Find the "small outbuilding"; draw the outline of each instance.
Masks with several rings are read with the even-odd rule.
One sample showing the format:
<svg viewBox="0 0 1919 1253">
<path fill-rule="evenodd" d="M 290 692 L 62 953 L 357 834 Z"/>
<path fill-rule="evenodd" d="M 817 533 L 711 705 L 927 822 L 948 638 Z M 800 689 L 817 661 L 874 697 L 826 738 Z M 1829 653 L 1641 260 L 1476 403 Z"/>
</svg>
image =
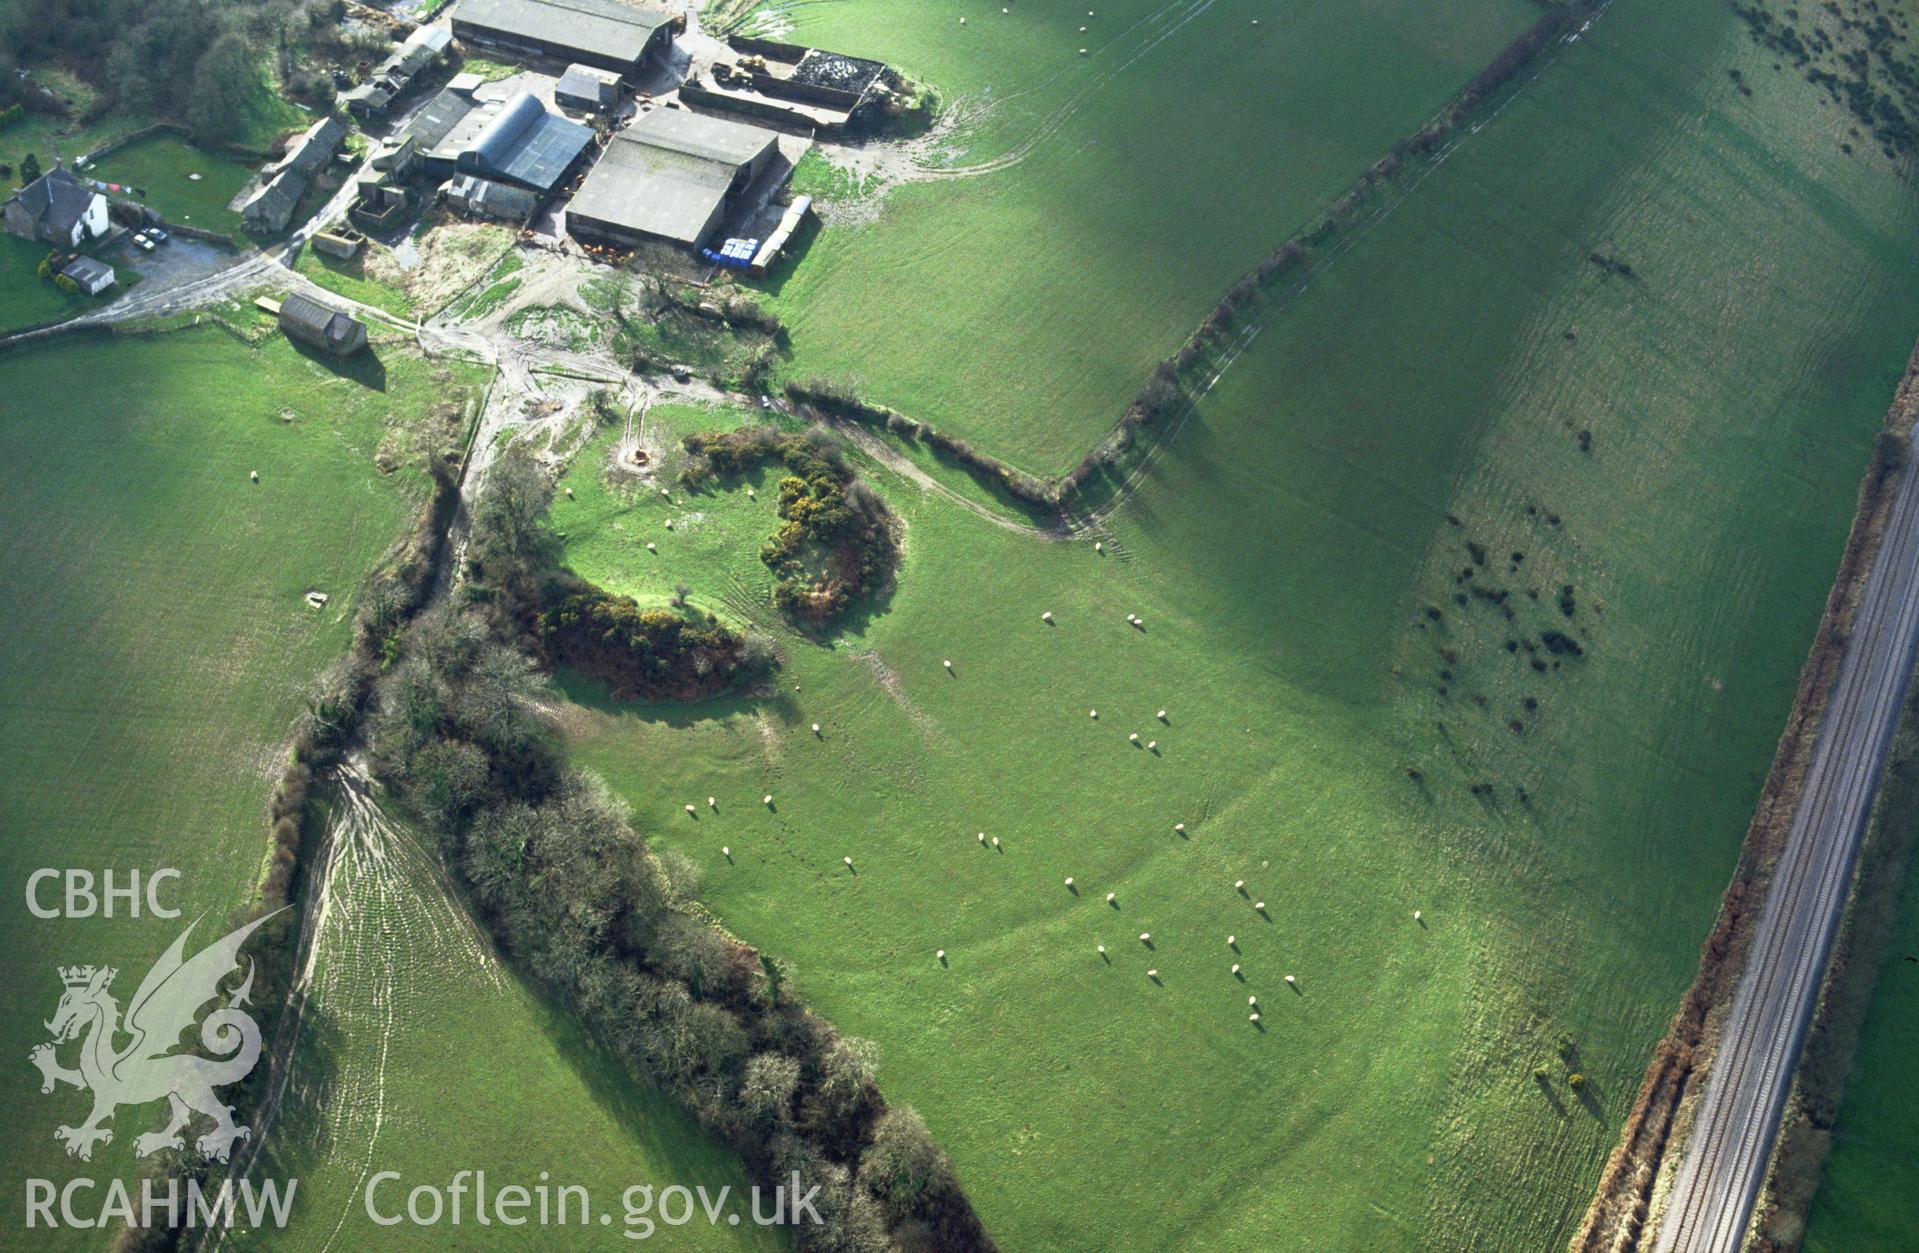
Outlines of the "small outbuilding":
<svg viewBox="0 0 1919 1253">
<path fill-rule="evenodd" d="M 295 292 L 281 300 L 278 317 L 280 329 L 290 338 L 335 356 L 347 356 L 364 349 L 368 342 L 366 326 L 346 314 L 304 294 Z"/>
<path fill-rule="evenodd" d="M 447 184 L 445 195 L 448 205 L 470 216 L 522 223 L 528 221 L 538 208 L 538 198 L 531 191 L 472 175 L 460 175 Z"/>
<path fill-rule="evenodd" d="M 97 295 L 113 286 L 116 281 L 115 271 L 103 262 L 84 256 L 77 256 L 59 271 L 60 275 L 73 281 L 81 291 L 89 295 Z"/>
<path fill-rule="evenodd" d="M 619 104 L 621 77 L 614 72 L 576 63 L 568 67 L 555 86 L 554 101 L 559 107 L 581 112 L 600 113 L 614 109 Z"/>
</svg>

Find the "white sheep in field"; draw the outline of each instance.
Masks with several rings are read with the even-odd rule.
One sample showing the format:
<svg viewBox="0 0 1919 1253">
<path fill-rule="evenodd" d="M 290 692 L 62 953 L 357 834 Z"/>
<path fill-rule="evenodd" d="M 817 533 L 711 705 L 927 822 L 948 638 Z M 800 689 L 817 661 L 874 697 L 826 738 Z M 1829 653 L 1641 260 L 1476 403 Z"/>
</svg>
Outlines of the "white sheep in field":
<svg viewBox="0 0 1919 1253">
<path fill-rule="evenodd" d="M 1419 910 L 1414 910 L 1413 916 L 1416 922 L 1421 921 L 1422 917 L 1422 912 Z"/>
<path fill-rule="evenodd" d="M 849 856 L 845 856 L 842 860 L 845 865 L 850 868 L 853 864 L 853 859 Z"/>
<path fill-rule="evenodd" d="M 999 848 L 1001 843 L 999 837 L 993 837 L 990 842 L 993 848 Z"/>
<path fill-rule="evenodd" d="M 1157 741 L 1149 741 L 1146 748 L 1150 751 L 1157 751 Z"/>
<path fill-rule="evenodd" d="M 820 723 L 815 722 L 811 724 L 811 732 L 817 736 L 821 733 Z"/>
<path fill-rule="evenodd" d="M 1229 934 L 1225 941 L 1229 947 L 1234 947 L 1236 944 L 1236 935 Z"/>
<path fill-rule="evenodd" d="M 1138 936 L 1140 943 L 1150 943 L 1151 939 L 1150 933 L 1143 932 Z"/>
<path fill-rule="evenodd" d="M 1242 878 L 1234 882 L 1234 887 L 1236 891 L 1244 892 L 1245 882 Z"/>
<path fill-rule="evenodd" d="M 1157 979 L 1158 975 L 1157 968 L 1147 969 L 1146 975 L 1150 979 Z"/>
<path fill-rule="evenodd" d="M 1267 904 L 1263 901 L 1254 902 L 1256 911 L 1264 913 Z"/>
<path fill-rule="evenodd" d="M 1241 965 L 1238 963 L 1234 963 L 1230 968 L 1230 973 L 1236 976 L 1240 974 L 1241 970 Z"/>
<path fill-rule="evenodd" d="M 717 803 L 716 798 L 710 795 L 707 799 L 707 804 L 709 808 L 717 808 Z"/>
<path fill-rule="evenodd" d="M 951 660 L 943 660 L 943 666 L 946 670 L 951 671 L 953 667 Z"/>
<path fill-rule="evenodd" d="M 1132 743 L 1137 744 L 1139 737 L 1136 733 L 1129 733 L 1129 742 Z"/>
<path fill-rule="evenodd" d="M 1067 876 L 1064 880 L 1064 886 L 1069 889 L 1074 886 L 1074 878 L 1071 876 Z"/>
<path fill-rule="evenodd" d="M 946 952 L 943 948 L 936 951 L 936 960 L 944 961 L 946 957 Z"/>
<path fill-rule="evenodd" d="M 1294 976 L 1289 974 L 1284 977 L 1284 981 L 1289 985 L 1296 985 L 1296 980 Z"/>
<path fill-rule="evenodd" d="M 723 856 L 730 858 L 731 854 L 730 846 L 723 846 L 722 851 Z"/>
<path fill-rule="evenodd" d="M 690 815 L 696 814 L 696 808 L 693 804 L 689 803 L 685 805 L 686 812 Z"/>
<path fill-rule="evenodd" d="M 1097 952 L 1103 956 L 1106 952 L 1106 948 L 1102 943 L 1096 946 Z"/>
<path fill-rule="evenodd" d="M 1260 1014 L 1256 1011 L 1249 1014 L 1249 1021 L 1256 1023 L 1260 1021 Z"/>
<path fill-rule="evenodd" d="M 657 553 L 657 548 L 654 542 L 647 542 L 645 546 L 648 552 Z"/>
<path fill-rule="evenodd" d="M 1050 623 L 1053 619 L 1053 614 L 1049 611 L 1044 611 L 1041 616 L 1042 621 Z"/>
<path fill-rule="evenodd" d="M 1089 718 L 1097 721 L 1098 714 L 1096 709 L 1089 709 Z"/>
<path fill-rule="evenodd" d="M 750 487 L 746 489 L 746 493 L 749 499 L 756 499 L 756 493 L 753 488 Z"/>
<path fill-rule="evenodd" d="M 772 806 L 774 797 L 770 794 L 763 795 L 762 803 L 767 806 Z"/>
<path fill-rule="evenodd" d="M 1103 552 L 1103 542 L 1096 542 L 1095 547 L 1096 552 Z M 1082 54 L 1084 51 L 1082 48 Z"/>
<path fill-rule="evenodd" d="M 250 481 L 256 484 L 259 480 L 259 475 L 257 470 L 250 471 Z"/>
<path fill-rule="evenodd" d="M 1126 621 L 1131 624 L 1137 621 L 1136 616 L 1129 612 L 1126 616 Z"/>
<path fill-rule="evenodd" d="M 1105 899 L 1107 903 L 1111 904 L 1116 902 L 1116 892 L 1110 892 L 1106 894 Z"/>
<path fill-rule="evenodd" d="M 1167 720 L 1168 715 L 1166 709 L 1159 709 L 1156 714 L 1157 719 L 1163 722 Z"/>
<path fill-rule="evenodd" d="M 987 842 L 987 837 L 984 832 L 980 832 L 977 836 L 978 842 L 983 845 Z"/>
<path fill-rule="evenodd" d="M 1176 833 L 1184 833 L 1186 829 L 1184 822 L 1179 822 L 1174 825 L 1174 829 Z"/>
</svg>

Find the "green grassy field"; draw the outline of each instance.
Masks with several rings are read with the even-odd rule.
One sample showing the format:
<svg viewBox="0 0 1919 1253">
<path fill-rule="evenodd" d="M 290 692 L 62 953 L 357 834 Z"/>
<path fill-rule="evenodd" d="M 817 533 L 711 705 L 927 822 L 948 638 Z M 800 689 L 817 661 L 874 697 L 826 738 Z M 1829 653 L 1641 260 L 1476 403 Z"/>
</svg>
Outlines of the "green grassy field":
<svg viewBox="0 0 1919 1253">
<path fill-rule="evenodd" d="M 122 342 L 62 341 L 0 358 L 6 390 L 36 402 L 8 407 L 0 432 L 15 470 L 0 488 L 5 635 L 0 684 L 9 713 L 0 729 L 0 853 L 9 894 L 0 925 L 19 974 L 0 991 L 7 1053 L 25 1056 L 60 993 L 55 963 L 114 963 L 127 972 L 127 993 L 183 924 L 154 919 L 44 921 L 28 916 L 19 888 L 39 866 L 182 871 L 175 906 L 217 928 L 252 891 L 266 851 L 263 800 L 281 764 L 286 734 L 312 678 L 343 651 L 355 590 L 376 556 L 407 527 L 423 485 L 415 471 L 380 477 L 372 462 L 392 423 L 420 420 L 450 386 L 441 372 L 398 357 L 389 360 L 384 392 L 367 391 L 297 354 L 280 339 L 256 353 L 211 329 Z M 31 1122 L 4 1152 L 7 1178 L 72 1173 L 51 1131 L 76 1116 L 72 1094 L 41 1097 L 35 1072 L 16 1066 L 1 1081 L 8 1106 Z M 95 1169 L 129 1167 L 131 1127 L 125 1127 Z M 308 589 L 330 593 L 329 607 L 316 613 L 301 599 Z"/>
<path fill-rule="evenodd" d="M 482 381 L 385 349 L 379 375 L 341 376 L 275 337 L 257 352 L 210 328 L 126 341 L 67 341 L 0 358 L 0 385 L 37 403 L 7 408 L 0 435 L 15 470 L 0 489 L 0 595 L 4 596 L 0 691 L 9 714 L 0 727 L 0 879 L 9 889 L 0 927 L 17 972 L 0 990 L 7 1052 L 24 1058 L 61 994 L 55 964 L 112 963 L 122 969 L 123 999 L 188 919 L 206 940 L 251 894 L 266 856 L 265 798 L 284 760 L 285 735 L 315 676 L 342 654 L 361 577 L 410 523 L 425 483 L 417 469 L 376 472 L 389 453 L 457 432 L 464 387 Z M 621 1191 L 632 1184 L 742 1185 L 739 1162 L 623 1071 L 482 951 L 432 863 L 403 828 L 383 826 L 351 844 L 336 873 L 294 1085 L 261 1176 L 300 1179 L 295 1226 L 272 1247 L 316 1247 L 383 1234 L 363 1217 L 359 1192 L 370 1169 L 398 1170 L 411 1182 L 445 1183 L 455 1168 L 484 1168 L 499 1183 L 583 1182 L 619 1221 Z M 16 1065 L 0 1081 L 0 1094 L 22 1122 L 0 1159 L 16 1207 L 26 1178 L 131 1177 L 133 1136 L 160 1118 L 156 1107 L 123 1110 L 115 1139 L 84 1167 L 64 1156 L 52 1129 L 84 1117 L 82 1094 L 40 1095 L 37 1071 Z M 24 906 L 25 879 L 39 867 L 183 872 L 170 901 L 184 919 L 38 920 Z M 753 1226 L 678 1232 L 679 1247 L 764 1247 L 772 1237 Z M 415 1233 L 466 1248 L 484 1234 L 532 1248 L 538 1235 L 468 1226 Z M 100 1234 L 68 1231 L 47 1238 L 58 1245 L 99 1248 Z M 332 596 L 321 612 L 303 603 L 308 589 Z"/>
<path fill-rule="evenodd" d="M 571 722 L 579 758 L 611 779 L 658 841 L 700 863 L 704 897 L 733 931 L 797 965 L 800 993 L 845 1031 L 879 1042 L 882 1088 L 923 1113 L 1006 1247 L 1554 1247 L 1569 1235 L 1696 957 L 1768 763 L 1847 528 L 1857 480 L 1919 322 L 1919 210 L 1885 163 L 1841 152 L 1845 123 L 1801 80 L 1771 73 L 1725 5 L 1621 0 L 1501 112 L 1253 324 L 1238 360 L 1148 468 L 1100 538 L 1058 543 L 993 524 L 946 494 L 876 474 L 905 525 L 905 564 L 891 602 L 823 649 L 786 634 L 779 697 L 669 709 L 592 704 Z M 669 508 L 735 518 L 748 504 L 599 495 L 590 454 L 557 512 L 575 566 L 613 591 L 655 596 L 675 579 L 744 613 L 755 606 L 751 551 L 701 555 L 702 532 L 662 526 Z M 930 388 L 972 369 L 976 352 L 950 339 L 913 345 Z M 1035 345 L 1036 375 L 1078 377 L 1079 354 Z M 1087 419 L 1070 407 L 1028 440 Z M 753 529 L 743 520 L 715 526 L 714 543 Z"/>
<path fill-rule="evenodd" d="M 136 141 L 113 152 L 86 173 L 99 181 L 141 189 L 147 194 L 142 202 L 160 213 L 167 222 L 218 232 L 235 232 L 241 227 L 241 216 L 226 207 L 256 171 L 255 167 L 239 160 L 194 147 L 176 134 L 163 132 Z"/>
<path fill-rule="evenodd" d="M 939 0 L 908 6 L 874 0 L 796 6 L 792 40 L 884 59 L 936 85 L 963 120 L 938 146 L 942 164 L 990 171 L 894 187 L 870 224 L 829 223 L 805 251 L 767 284 L 793 334 L 791 373 L 856 381 L 866 394 L 1041 474 L 1065 470 L 1120 413 L 1155 364 L 1177 346 L 1235 280 L 1322 210 L 1398 139 L 1416 129 L 1540 12 L 1525 0 L 1475 0 L 1450 6 L 1442 24 L 1409 0 L 1314 0 L 1279 11 L 1253 0 L 1119 0 L 1087 18 L 1057 6 L 1013 5 L 1010 16 L 970 0 Z"/>
<path fill-rule="evenodd" d="M 366 275 L 364 266 L 365 250 L 353 258 L 344 260 L 324 254 L 310 247 L 303 247 L 295 259 L 294 268 L 323 288 L 364 304 L 404 317 L 413 317 L 418 314 L 413 300 L 403 291 Z"/>
<path fill-rule="evenodd" d="M 365 1191 L 375 1171 L 399 1171 L 403 1180 L 382 1185 L 374 1198 L 384 1213 L 398 1213 L 408 1189 L 423 1183 L 445 1188 L 457 1170 L 484 1171 L 490 1188 L 565 1184 L 588 1188 L 594 1211 L 624 1221 L 624 1192 L 635 1185 L 730 1188 L 738 1213 L 748 1214 L 747 1181 L 738 1159 L 581 1033 L 576 1023 L 491 958 L 473 920 L 452 902 L 439 867 L 404 826 L 356 826 L 343 848 L 329 881 L 332 905 L 318 943 L 314 1000 L 302 1036 L 298 1096 L 283 1112 L 264 1177 L 299 1177 L 305 1212 L 293 1231 L 257 1243 L 276 1250 L 376 1246 L 393 1235 L 367 1218 Z M 464 1224 L 407 1229 L 407 1247 L 550 1247 L 582 1234 L 557 1229 L 477 1227 L 469 1212 Z M 656 1237 L 669 1247 L 725 1250 L 781 1247 L 776 1233 L 750 1224 L 710 1226 L 703 1221 Z"/>
</svg>

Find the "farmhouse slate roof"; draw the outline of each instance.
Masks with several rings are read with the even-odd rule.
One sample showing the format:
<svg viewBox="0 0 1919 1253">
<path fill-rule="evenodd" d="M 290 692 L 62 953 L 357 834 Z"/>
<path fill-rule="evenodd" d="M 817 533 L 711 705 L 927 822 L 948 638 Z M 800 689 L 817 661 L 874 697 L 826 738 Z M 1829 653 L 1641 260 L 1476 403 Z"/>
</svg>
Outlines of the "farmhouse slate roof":
<svg viewBox="0 0 1919 1253">
<path fill-rule="evenodd" d="M 82 218 L 97 193 L 63 166 L 57 166 L 9 198 L 8 204 L 18 203 L 26 210 L 37 229 L 55 231 L 63 238 L 70 237 L 75 226 Z"/>
</svg>

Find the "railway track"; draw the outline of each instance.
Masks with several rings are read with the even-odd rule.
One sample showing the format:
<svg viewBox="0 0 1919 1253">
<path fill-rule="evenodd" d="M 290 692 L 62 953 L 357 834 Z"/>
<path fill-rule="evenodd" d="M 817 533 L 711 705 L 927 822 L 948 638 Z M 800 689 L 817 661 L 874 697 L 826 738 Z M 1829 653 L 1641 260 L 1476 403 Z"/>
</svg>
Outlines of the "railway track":
<svg viewBox="0 0 1919 1253">
<path fill-rule="evenodd" d="M 1778 862 L 1746 965 L 1658 1231 L 1656 1253 L 1728 1253 L 1741 1247 L 1766 1170 L 1807 1027 L 1818 996 L 1891 739 L 1899 720 L 1919 632 L 1919 455 L 1906 465 L 1884 539 L 1873 564 L 1784 850 Z"/>
</svg>

